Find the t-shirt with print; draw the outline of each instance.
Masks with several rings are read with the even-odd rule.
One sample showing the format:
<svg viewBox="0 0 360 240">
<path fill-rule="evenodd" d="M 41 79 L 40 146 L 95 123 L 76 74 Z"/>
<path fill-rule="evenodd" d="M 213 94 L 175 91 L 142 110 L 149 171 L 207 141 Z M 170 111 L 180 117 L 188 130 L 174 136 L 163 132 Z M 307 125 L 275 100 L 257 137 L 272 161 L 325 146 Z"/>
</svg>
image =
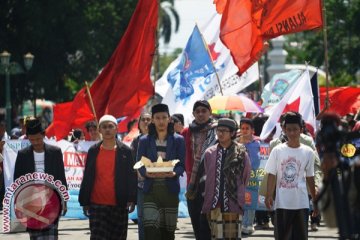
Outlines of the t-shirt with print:
<svg viewBox="0 0 360 240">
<path fill-rule="evenodd" d="M 309 208 L 309 202 L 306 181 L 306 177 L 314 176 L 314 160 L 315 156 L 313 150 L 309 147 L 302 144 L 297 148 L 288 147 L 287 143 L 282 143 L 274 148 L 271 152 L 269 158 L 265 167 L 265 171 L 276 176 L 277 181 L 276 184 L 276 190 L 275 209 L 300 209 Z"/>
<path fill-rule="evenodd" d="M 36 172 L 39 172 L 44 173 L 45 171 L 45 161 L 44 163 L 45 156 L 45 152 L 38 153 L 38 152 L 33 151 L 34 155 L 35 169 Z"/>
</svg>

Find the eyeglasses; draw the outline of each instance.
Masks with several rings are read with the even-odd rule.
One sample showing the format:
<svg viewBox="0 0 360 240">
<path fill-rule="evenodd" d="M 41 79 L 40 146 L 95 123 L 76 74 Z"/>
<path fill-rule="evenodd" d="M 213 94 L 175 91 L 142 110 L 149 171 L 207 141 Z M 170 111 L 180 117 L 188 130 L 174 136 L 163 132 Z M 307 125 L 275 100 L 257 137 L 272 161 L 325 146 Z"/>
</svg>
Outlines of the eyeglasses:
<svg viewBox="0 0 360 240">
<path fill-rule="evenodd" d="M 151 118 L 141 118 L 141 121 L 146 122 L 144 121 L 150 122 L 151 120 Z"/>
<path fill-rule="evenodd" d="M 216 132 L 219 133 L 223 134 L 224 133 L 230 133 L 231 131 L 230 130 L 222 129 L 216 129 Z"/>
<path fill-rule="evenodd" d="M 115 125 L 111 124 L 107 124 L 109 125 L 101 125 L 101 127 L 100 128 L 105 130 L 106 129 L 110 129 L 111 130 L 115 129 Z"/>
</svg>

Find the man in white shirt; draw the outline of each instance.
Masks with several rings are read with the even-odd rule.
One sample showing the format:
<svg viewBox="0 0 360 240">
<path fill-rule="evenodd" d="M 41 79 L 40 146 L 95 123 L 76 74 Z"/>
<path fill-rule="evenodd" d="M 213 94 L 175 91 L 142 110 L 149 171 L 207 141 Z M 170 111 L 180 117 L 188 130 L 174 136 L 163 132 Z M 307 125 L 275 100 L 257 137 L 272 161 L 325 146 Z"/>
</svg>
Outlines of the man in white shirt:
<svg viewBox="0 0 360 240">
<path fill-rule="evenodd" d="M 19 178 L 28 174 L 39 173 L 45 173 L 49 175 L 49 183 L 53 185 L 51 188 L 55 190 L 56 184 L 54 183 L 59 182 L 66 188 L 67 188 L 63 159 L 63 155 L 60 148 L 44 143 L 45 132 L 41 124 L 40 120 L 33 117 L 29 117 L 26 122 L 26 135 L 29 140 L 31 145 L 18 151 L 14 169 L 14 181 Z M 46 225 L 39 224 L 35 226 L 31 218 L 39 213 L 34 210 L 25 212 L 24 214 L 26 221 L 22 223 L 26 225 L 31 240 L 58 240 L 58 225 L 60 214 L 65 215 L 67 208 L 65 200 L 61 206 L 53 204 L 52 209 L 59 207 L 61 212 L 59 212 L 53 215 L 45 215 L 49 221 L 45 221 Z M 33 192 L 41 198 L 41 206 L 37 201 L 38 207 L 43 207 L 47 205 L 50 200 L 47 197 L 47 193 L 52 191 Z M 25 202 L 26 194 L 19 194 L 17 198 L 19 202 Z M 46 186 L 46 184 L 41 182 L 38 183 Z M 30 193 L 36 190 L 29 190 Z M 30 201 L 30 204 L 36 205 Z"/>
<path fill-rule="evenodd" d="M 265 199 L 266 206 L 270 209 L 274 206 L 276 215 L 275 222 L 277 239 L 307 239 L 307 227 L 308 229 L 307 219 L 309 208 L 308 192 L 306 185 L 309 185 L 310 192 L 312 199 L 315 199 L 314 166 L 315 155 L 311 148 L 300 143 L 300 136 L 302 129 L 301 114 L 290 111 L 285 117 L 284 121 L 285 133 L 288 138 L 288 141 L 277 146 L 271 151 L 265 170 L 269 173 L 267 189 L 267 195 Z M 276 186 L 276 194 L 275 205 L 273 196 Z M 314 216 L 318 214 L 316 209 L 313 214 Z"/>
</svg>

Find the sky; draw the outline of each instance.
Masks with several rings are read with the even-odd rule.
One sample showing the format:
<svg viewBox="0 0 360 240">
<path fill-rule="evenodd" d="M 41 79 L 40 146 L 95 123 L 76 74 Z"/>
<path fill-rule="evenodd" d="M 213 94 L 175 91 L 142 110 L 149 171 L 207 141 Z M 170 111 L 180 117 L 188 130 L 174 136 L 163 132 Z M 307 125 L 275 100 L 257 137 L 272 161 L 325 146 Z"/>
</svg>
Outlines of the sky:
<svg viewBox="0 0 360 240">
<path fill-rule="evenodd" d="M 175 0 L 175 7 L 180 17 L 180 24 L 178 32 L 172 34 L 170 44 L 166 45 L 160 40 L 160 52 L 162 53 L 166 52 L 169 53 L 173 52 L 177 48 L 184 48 L 196 23 L 200 26 L 206 22 L 212 16 L 215 11 L 215 7 L 212 0 Z"/>
</svg>

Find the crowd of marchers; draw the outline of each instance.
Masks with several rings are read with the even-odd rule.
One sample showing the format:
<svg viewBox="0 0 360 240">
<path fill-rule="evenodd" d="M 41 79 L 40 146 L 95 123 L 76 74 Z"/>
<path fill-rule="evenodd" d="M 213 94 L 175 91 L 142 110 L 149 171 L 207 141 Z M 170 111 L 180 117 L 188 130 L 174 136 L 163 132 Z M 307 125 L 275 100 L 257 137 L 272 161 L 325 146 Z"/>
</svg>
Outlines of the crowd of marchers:
<svg viewBox="0 0 360 240">
<path fill-rule="evenodd" d="M 274 138 L 275 130 L 263 141 L 270 144 L 270 155 L 265 167 L 267 174 L 265 201 L 268 211 L 245 210 L 245 193 L 251 171 L 259 168 L 260 134 L 267 117 L 260 115 L 251 115 L 241 118 L 238 123 L 230 115 L 226 117 L 213 116 L 210 104 L 205 100 L 200 100 L 194 103 L 192 111 L 194 120 L 186 127 L 182 113 L 171 115 L 167 104 L 155 104 L 149 112 L 144 111 L 137 120 L 139 135 L 133 139 L 131 145 L 124 144 L 117 136 L 117 119 L 110 115 L 103 115 L 98 122 L 88 122 L 85 127 L 92 141 L 97 141 L 88 151 L 84 173 L 79 195 L 79 202 L 83 209 L 83 214 L 89 218 L 90 239 L 127 239 L 128 215 L 137 206 L 137 218 L 139 239 L 159 239 L 168 240 L 175 239 L 175 232 L 177 223 L 180 186 L 179 177 L 186 173 L 186 200 L 195 239 L 241 239 L 242 234 L 251 235 L 255 230 L 254 225 L 268 229 L 270 220 L 274 226 L 274 238 L 279 240 L 288 239 L 307 239 L 309 226 L 315 232 L 320 221 L 321 213 L 312 201 L 317 200 L 322 184 L 327 181 L 329 168 L 337 168 L 337 164 L 328 159 L 320 160 L 315 133 L 309 130 L 298 112 L 286 112 L 280 117 L 281 136 Z M 42 172 L 50 174 L 67 186 L 62 156 L 60 148 L 44 143 L 45 134 L 40 121 L 32 116 L 22 120 L 21 128 L 13 133 L 6 133 L 5 122 L 0 122 L 0 154 L 7 139 L 28 139 L 31 145 L 18 152 L 15 165 L 14 179 L 27 173 Z M 66 214 L 67 208 L 65 201 L 57 219 L 43 229 L 26 228 L 31 239 L 58 239 L 58 224 L 60 216 Z M 360 115 L 349 114 L 341 118 L 333 114 L 334 125 L 343 132 L 360 133 Z M 160 157 L 164 161 L 178 160 L 172 171 L 153 171 L 144 165 L 134 171 L 134 164 L 145 157 L 155 163 Z M 71 132 L 69 140 L 76 143 L 85 139 L 85 134 L 79 129 L 75 129 Z M 359 223 L 359 205 L 354 205 L 352 213 L 354 227 Z M 2 165 L 0 165 L 2 194 L 4 190 Z M 359 162 L 353 166 L 359 172 Z M 359 235 L 359 228 L 354 233 Z"/>
</svg>

